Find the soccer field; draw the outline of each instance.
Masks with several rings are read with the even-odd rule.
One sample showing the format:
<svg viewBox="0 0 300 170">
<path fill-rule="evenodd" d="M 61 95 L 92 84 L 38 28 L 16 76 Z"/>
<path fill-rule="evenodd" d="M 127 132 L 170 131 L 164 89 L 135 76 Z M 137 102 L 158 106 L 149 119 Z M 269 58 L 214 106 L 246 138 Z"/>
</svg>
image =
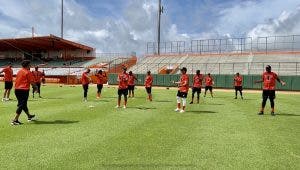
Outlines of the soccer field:
<svg viewBox="0 0 300 170">
<path fill-rule="evenodd" d="M 188 105 L 186 113 L 175 113 L 176 103 L 176 89 L 167 90 L 160 88 L 153 88 L 154 102 L 146 102 L 146 95 L 143 88 L 136 89 L 136 98 L 129 100 L 127 109 L 116 109 L 116 89 L 104 87 L 101 100 L 96 100 L 96 87 L 90 87 L 88 102 L 82 102 L 83 89 L 79 86 L 74 87 L 53 85 L 48 85 L 42 88 L 43 99 L 34 99 L 30 97 L 29 108 L 31 112 L 37 115 L 39 120 L 27 123 L 25 114 L 22 113 L 20 121 L 25 124 L 18 126 L 11 126 L 10 122 L 16 109 L 16 100 L 12 92 L 13 101 L 0 103 L 0 169 L 300 169 L 300 109 L 299 104 L 300 94 L 283 94 L 277 93 L 275 117 L 270 116 L 268 102 L 266 114 L 262 116 L 257 115 L 261 101 L 261 93 L 245 93 L 245 100 L 234 100 L 234 92 L 223 92 L 219 91 L 215 93 L 215 98 L 201 96 L 200 104 Z M 1 82 L 0 87 L 4 87 Z"/>
</svg>

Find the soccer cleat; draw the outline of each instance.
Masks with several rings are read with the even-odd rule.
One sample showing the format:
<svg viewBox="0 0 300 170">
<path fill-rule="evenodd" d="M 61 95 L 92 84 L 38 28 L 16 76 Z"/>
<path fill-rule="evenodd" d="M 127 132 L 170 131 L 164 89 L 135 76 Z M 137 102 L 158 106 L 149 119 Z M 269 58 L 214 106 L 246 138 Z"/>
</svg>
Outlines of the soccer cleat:
<svg viewBox="0 0 300 170">
<path fill-rule="evenodd" d="M 258 113 L 258 115 L 263 115 L 265 113 L 261 111 L 261 112 Z"/>
<path fill-rule="evenodd" d="M 184 110 L 180 110 L 180 113 L 184 113 L 186 111 Z"/>
<path fill-rule="evenodd" d="M 193 101 L 191 101 L 190 104 L 193 104 Z"/>
<path fill-rule="evenodd" d="M 84 97 L 83 102 L 87 102 L 87 98 L 85 98 Z"/>
<path fill-rule="evenodd" d="M 128 108 L 124 105 L 123 108 L 124 109 Z"/>
<path fill-rule="evenodd" d="M 2 102 L 5 102 L 6 100 L 6 98 L 2 98 Z"/>
<path fill-rule="evenodd" d="M 233 98 L 236 99 L 237 99 L 237 97 Z"/>
<path fill-rule="evenodd" d="M 242 100 L 245 98 L 241 97 Z"/>
<path fill-rule="evenodd" d="M 120 108 L 120 106 L 118 105 L 116 106 L 114 107 L 116 108 Z"/>
<path fill-rule="evenodd" d="M 36 115 L 29 115 L 28 118 L 28 122 L 33 121 L 35 116 Z"/>
<path fill-rule="evenodd" d="M 178 108 L 177 108 L 173 111 L 178 112 L 181 110 Z"/>
<path fill-rule="evenodd" d="M 17 120 L 13 120 L 11 123 L 11 125 L 21 125 L 22 123 Z"/>
<path fill-rule="evenodd" d="M 271 112 L 271 116 L 275 116 L 275 113 L 273 112 Z"/>
</svg>

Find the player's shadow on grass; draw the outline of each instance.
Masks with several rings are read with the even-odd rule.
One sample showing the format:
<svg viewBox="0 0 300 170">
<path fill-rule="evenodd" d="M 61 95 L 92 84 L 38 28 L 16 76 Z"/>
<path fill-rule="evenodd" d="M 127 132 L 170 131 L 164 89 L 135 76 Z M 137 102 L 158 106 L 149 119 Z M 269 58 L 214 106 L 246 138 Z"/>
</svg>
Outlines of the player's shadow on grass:
<svg viewBox="0 0 300 170">
<path fill-rule="evenodd" d="M 188 113 L 201 114 L 205 114 L 216 113 L 218 112 L 213 111 L 199 110 L 200 111 L 193 110 L 191 111 L 185 111 Z"/>
<path fill-rule="evenodd" d="M 61 120 L 57 120 L 51 121 L 46 121 L 34 120 L 36 121 L 31 121 L 35 124 L 42 124 L 40 125 L 45 124 L 50 124 L 51 126 L 51 124 L 55 125 L 62 124 L 71 124 L 80 122 L 78 121 Z"/>
<path fill-rule="evenodd" d="M 165 101 L 165 103 L 169 102 L 173 102 L 174 101 L 166 100 L 154 100 L 154 102 L 159 102 L 164 103 Z"/>
<path fill-rule="evenodd" d="M 143 110 L 147 110 L 158 109 L 154 107 L 144 107 L 140 106 L 136 106 L 134 107 L 126 107 L 130 109 L 132 109 L 130 108 L 135 109 Z"/>
<path fill-rule="evenodd" d="M 65 98 L 59 97 L 44 97 L 40 99 L 46 99 L 49 100 L 47 99 L 52 100 L 61 100 Z"/>
<path fill-rule="evenodd" d="M 173 169 L 192 169 L 196 168 L 196 165 L 188 164 L 161 164 L 157 163 L 151 164 L 151 163 L 149 164 L 102 164 L 100 165 L 104 168 L 112 168 L 117 169 L 115 168 L 130 169 L 145 169 L 143 168 L 150 169 L 155 169 L 159 168 L 168 169 L 172 168 Z"/>
<path fill-rule="evenodd" d="M 216 105 L 214 106 L 219 105 L 224 105 L 226 104 L 216 103 L 205 103 L 205 105 Z"/>
<path fill-rule="evenodd" d="M 111 102 L 111 100 L 105 100 L 99 99 L 101 100 L 96 100 L 93 102 Z"/>
<path fill-rule="evenodd" d="M 296 114 L 291 114 L 283 113 L 279 113 L 275 115 L 278 116 L 300 116 L 300 115 Z"/>
</svg>

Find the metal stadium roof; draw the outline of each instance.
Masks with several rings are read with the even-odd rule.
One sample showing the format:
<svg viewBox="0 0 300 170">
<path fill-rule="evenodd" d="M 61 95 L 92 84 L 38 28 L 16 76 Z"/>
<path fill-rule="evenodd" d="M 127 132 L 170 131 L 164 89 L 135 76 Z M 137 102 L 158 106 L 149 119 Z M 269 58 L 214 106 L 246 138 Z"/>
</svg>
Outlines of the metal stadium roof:
<svg viewBox="0 0 300 170">
<path fill-rule="evenodd" d="M 50 36 L 31 37 L 25 38 L 5 39 L 0 39 L 0 51 L 20 50 L 25 51 L 38 51 L 57 50 L 61 50 L 65 49 L 70 50 L 74 50 L 78 49 L 85 50 L 90 50 L 90 51 L 94 50 L 93 48 L 85 45 L 70 41 L 53 35 L 48 35 Z"/>
</svg>

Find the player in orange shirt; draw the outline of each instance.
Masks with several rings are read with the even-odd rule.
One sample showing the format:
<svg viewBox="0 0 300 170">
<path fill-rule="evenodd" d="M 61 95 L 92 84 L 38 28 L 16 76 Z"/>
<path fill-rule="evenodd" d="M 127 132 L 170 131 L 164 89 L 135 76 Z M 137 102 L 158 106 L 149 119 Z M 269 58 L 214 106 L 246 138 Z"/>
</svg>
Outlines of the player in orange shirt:
<svg viewBox="0 0 300 170">
<path fill-rule="evenodd" d="M 147 74 L 145 78 L 145 88 L 148 95 L 148 100 L 151 101 L 152 101 L 152 88 L 153 78 L 150 71 L 147 71 Z"/>
<path fill-rule="evenodd" d="M 193 104 L 194 99 L 194 95 L 197 91 L 197 102 L 199 105 L 200 98 L 201 88 L 202 86 L 203 76 L 204 75 L 200 74 L 200 70 L 198 70 L 197 69 L 196 74 L 193 78 L 193 82 L 192 95 L 192 102 L 191 100 L 190 104 Z"/>
<path fill-rule="evenodd" d="M 40 92 L 41 84 L 43 77 L 45 76 L 44 73 L 38 70 L 39 68 L 40 67 L 36 66 L 34 71 L 32 71 L 32 72 L 34 79 L 35 84 L 37 87 L 36 92 L 35 90 L 32 91 L 33 95 L 33 99 L 34 97 L 34 93 L 37 92 L 39 94 L 39 98 L 41 98 Z"/>
<path fill-rule="evenodd" d="M 124 98 L 124 104 L 123 108 L 125 109 L 127 106 L 127 102 L 128 88 L 128 84 L 129 76 L 127 72 L 126 73 L 127 69 L 124 65 L 123 70 L 123 72 L 118 75 L 118 79 L 117 80 L 119 84 L 118 89 L 118 100 L 116 108 L 120 108 L 121 101 L 121 97 L 123 94 Z"/>
<path fill-rule="evenodd" d="M 179 81 L 173 83 L 178 84 L 178 89 L 179 87 L 177 94 L 177 108 L 174 110 L 177 112 L 183 113 L 185 112 L 186 104 L 186 99 L 188 94 L 189 86 L 189 76 L 186 74 L 187 70 L 184 66 L 181 70 L 181 76 Z M 182 101 L 182 111 L 181 108 L 181 99 Z"/>
<path fill-rule="evenodd" d="M 87 102 L 87 96 L 90 80 L 91 82 L 91 78 L 89 76 L 90 70 L 89 68 L 84 72 L 82 74 L 82 78 L 81 78 L 83 90 L 84 90 L 84 102 Z"/>
<path fill-rule="evenodd" d="M 19 117 L 22 111 L 24 111 L 26 114 L 28 118 L 28 121 L 32 121 L 35 116 L 30 114 L 27 105 L 27 103 L 29 95 L 30 87 L 30 83 L 34 88 L 35 91 L 36 85 L 35 87 L 34 79 L 31 72 L 30 71 L 30 61 L 28 60 L 24 60 L 22 63 L 22 69 L 19 70 L 16 76 L 15 87 L 15 94 L 18 101 L 18 103 L 15 117 L 11 123 L 13 125 L 19 125 L 23 123 L 19 122 Z"/>
<path fill-rule="evenodd" d="M 213 87 L 212 87 L 214 84 L 213 78 L 210 73 L 209 72 L 205 78 L 205 90 L 204 97 L 206 97 L 207 90 L 209 90 L 211 95 L 212 98 L 213 96 L 213 91 L 212 93 Z"/>
<path fill-rule="evenodd" d="M 0 75 L 2 73 L 4 73 L 4 82 L 5 80 L 4 94 L 2 100 L 3 101 L 7 101 L 11 99 L 9 99 L 10 95 L 10 92 L 13 86 L 13 74 L 12 65 L 10 62 L 7 67 L 6 67 L 0 71 Z"/>
<path fill-rule="evenodd" d="M 138 80 L 134 74 L 133 75 L 132 71 L 129 71 L 129 75 L 128 84 L 129 97 L 134 97 L 134 91 L 135 85 L 135 81 Z"/>
<path fill-rule="evenodd" d="M 261 108 L 259 113 L 257 114 L 262 115 L 264 114 L 264 110 L 266 103 L 267 99 L 269 98 L 271 106 L 271 115 L 274 116 L 275 116 L 275 108 L 274 110 L 275 105 L 274 101 L 275 97 L 276 81 L 280 82 L 283 87 L 286 83 L 284 81 L 280 80 L 277 74 L 271 71 L 271 67 L 272 66 L 268 65 L 266 67 L 266 72 L 264 72 L 262 76 L 262 80 L 256 81 L 254 82 L 257 83 L 263 83 L 263 93 L 262 95 L 263 99 Z"/>
<path fill-rule="evenodd" d="M 235 93 L 235 99 L 237 99 L 237 92 L 239 91 L 241 98 L 242 99 L 243 99 L 243 95 L 242 92 L 243 88 L 242 87 L 243 82 L 243 78 L 239 73 L 235 73 L 237 74 L 235 75 L 233 81 L 234 79 Z"/>
<path fill-rule="evenodd" d="M 96 75 L 97 83 L 97 99 L 99 99 L 101 95 L 102 87 L 103 89 L 103 84 L 105 83 L 106 79 L 106 74 L 102 72 L 104 71 L 100 70 L 96 73 L 95 77 Z"/>
</svg>

